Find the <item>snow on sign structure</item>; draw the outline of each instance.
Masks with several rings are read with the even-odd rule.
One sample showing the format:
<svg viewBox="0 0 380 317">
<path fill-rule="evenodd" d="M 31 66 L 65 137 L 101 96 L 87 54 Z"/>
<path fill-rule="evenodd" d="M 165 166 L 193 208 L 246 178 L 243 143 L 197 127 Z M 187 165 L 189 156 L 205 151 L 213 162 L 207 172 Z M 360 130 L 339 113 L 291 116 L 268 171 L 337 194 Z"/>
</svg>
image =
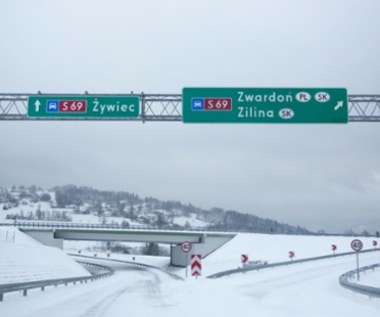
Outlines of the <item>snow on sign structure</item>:
<svg viewBox="0 0 380 317">
<path fill-rule="evenodd" d="M 202 256 L 203 255 L 197 254 L 192 254 L 191 257 L 191 274 L 196 277 L 201 276 L 202 266 L 201 262 Z"/>
</svg>

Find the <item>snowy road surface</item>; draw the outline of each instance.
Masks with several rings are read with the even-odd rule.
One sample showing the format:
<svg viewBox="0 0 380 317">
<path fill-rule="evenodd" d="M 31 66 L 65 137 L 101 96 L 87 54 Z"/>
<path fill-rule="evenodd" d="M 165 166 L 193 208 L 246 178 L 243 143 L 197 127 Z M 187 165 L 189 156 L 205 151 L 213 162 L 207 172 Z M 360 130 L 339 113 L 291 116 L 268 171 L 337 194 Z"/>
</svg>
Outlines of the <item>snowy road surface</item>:
<svg viewBox="0 0 380 317">
<path fill-rule="evenodd" d="M 317 316 L 380 316 L 380 300 L 354 293 L 341 287 L 338 282 L 339 275 L 355 267 L 355 255 L 333 259 L 263 270 L 214 280 L 204 279 L 181 281 L 175 280 L 160 271 L 147 271 L 116 263 L 111 264 L 116 271 L 112 277 L 88 284 L 65 287 L 49 288 L 43 294 L 40 290 L 33 291 L 25 298 L 17 294 L 6 294 L 4 302 L 0 303 L 0 316 L 14 317 L 41 316 L 57 317 L 138 316 L 144 317 L 179 316 L 183 317 L 192 316 L 290 316 L 294 317 Z M 380 254 L 376 253 L 361 255 L 361 266 L 379 262 Z M 367 278 L 372 274 L 379 274 L 379 272 L 369 272 Z"/>
<path fill-rule="evenodd" d="M 48 287 L 44 293 L 38 290 L 31 291 L 27 297 L 23 298 L 16 294 L 6 295 L 5 301 L 0 304 L 0 316 L 50 316 L 54 317 L 69 316 L 87 317 L 98 316 L 153 316 L 154 310 L 167 305 L 160 287 L 164 282 L 168 286 L 172 283 L 172 279 L 165 274 L 158 271 L 146 271 L 121 264 L 110 263 L 116 271 L 114 275 L 108 278 L 87 284 L 65 287 L 60 285 L 58 288 Z"/>
</svg>

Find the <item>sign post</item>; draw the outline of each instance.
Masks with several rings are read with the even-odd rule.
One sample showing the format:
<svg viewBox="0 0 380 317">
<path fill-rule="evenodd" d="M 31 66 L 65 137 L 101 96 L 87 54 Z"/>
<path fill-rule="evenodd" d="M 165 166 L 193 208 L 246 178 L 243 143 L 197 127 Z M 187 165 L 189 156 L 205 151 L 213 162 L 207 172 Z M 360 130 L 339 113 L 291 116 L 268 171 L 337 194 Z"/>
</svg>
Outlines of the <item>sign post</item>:
<svg viewBox="0 0 380 317">
<path fill-rule="evenodd" d="M 115 95 L 111 96 L 85 95 L 60 96 L 56 95 L 47 96 L 45 95 L 33 95 L 28 97 L 28 116 L 38 118 L 55 118 L 60 119 L 65 118 L 69 118 L 73 119 L 78 118 L 135 118 L 139 116 L 140 112 L 140 102 L 138 96 L 119 96 Z"/>
<path fill-rule="evenodd" d="M 331 248 L 332 249 L 334 256 L 337 249 L 337 245 L 336 244 L 332 244 L 331 247 Z"/>
<path fill-rule="evenodd" d="M 192 243 L 188 241 L 184 241 L 181 245 L 181 249 L 186 255 L 186 278 L 188 278 L 188 269 L 189 257 L 189 253 L 192 249 Z"/>
<path fill-rule="evenodd" d="M 361 280 L 360 279 L 359 264 L 359 254 L 360 252 L 363 248 L 363 243 L 362 241 L 358 239 L 354 239 L 351 243 L 351 248 L 356 252 L 356 256 L 357 274 L 357 281 Z"/>
<path fill-rule="evenodd" d="M 184 88 L 182 97 L 183 101 L 183 122 L 186 123 L 348 123 L 348 114 L 347 91 L 345 88 Z"/>
</svg>

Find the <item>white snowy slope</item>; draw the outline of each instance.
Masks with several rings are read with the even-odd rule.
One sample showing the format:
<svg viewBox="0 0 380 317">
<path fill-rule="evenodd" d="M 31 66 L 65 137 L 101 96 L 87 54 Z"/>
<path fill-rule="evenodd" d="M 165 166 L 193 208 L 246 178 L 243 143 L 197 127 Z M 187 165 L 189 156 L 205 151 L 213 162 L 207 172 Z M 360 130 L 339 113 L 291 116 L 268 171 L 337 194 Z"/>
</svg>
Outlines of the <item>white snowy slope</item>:
<svg viewBox="0 0 380 317">
<path fill-rule="evenodd" d="M 24 317 L 33 316 L 52 316 L 56 317 L 77 316 L 97 317 L 140 316 L 144 317 L 191 316 L 243 316 L 292 317 L 319 316 L 324 317 L 349 316 L 380 316 L 380 300 L 357 294 L 341 287 L 338 282 L 339 275 L 355 268 L 356 263 L 355 255 L 347 256 L 246 273 L 213 280 L 202 277 L 196 280 L 191 278 L 185 281 L 175 280 L 163 273 L 155 270 L 148 271 L 138 270 L 124 264 L 108 262 L 117 271 L 112 277 L 87 284 L 54 288 L 47 288 L 45 292 L 38 290 L 32 291 L 26 298 L 17 293 L 5 294 L 4 302 L 0 303 L 0 316 Z M 260 253 L 256 248 L 248 249 L 257 240 L 257 235 L 239 235 L 237 239 L 227 244 L 203 262 L 204 271 L 215 272 L 213 265 L 227 269 L 236 260 L 231 253 L 240 254 L 240 246 L 249 251 L 255 250 L 260 259 L 265 256 L 269 259 L 281 259 L 276 256 L 270 257 L 272 253 L 282 253 L 289 242 L 299 250 L 301 245 L 309 246 L 312 241 L 311 256 L 319 255 L 331 242 L 323 237 L 312 239 L 303 236 L 275 237 L 262 237 L 261 243 L 268 243 Z M 380 262 L 380 252 L 360 254 L 360 262 L 362 266 Z M 378 276 L 380 270 L 367 273 L 368 278 Z M 347 238 L 339 241 L 343 253 L 345 243 L 351 240 Z M 282 247 L 280 240 L 286 240 Z"/>
<path fill-rule="evenodd" d="M 0 227 L 0 284 L 4 284 L 31 281 L 46 279 L 64 278 L 84 276 L 90 275 L 85 269 L 70 258 L 61 250 L 52 247 L 48 247 L 43 245 L 14 228 L 6 227 Z"/>
</svg>

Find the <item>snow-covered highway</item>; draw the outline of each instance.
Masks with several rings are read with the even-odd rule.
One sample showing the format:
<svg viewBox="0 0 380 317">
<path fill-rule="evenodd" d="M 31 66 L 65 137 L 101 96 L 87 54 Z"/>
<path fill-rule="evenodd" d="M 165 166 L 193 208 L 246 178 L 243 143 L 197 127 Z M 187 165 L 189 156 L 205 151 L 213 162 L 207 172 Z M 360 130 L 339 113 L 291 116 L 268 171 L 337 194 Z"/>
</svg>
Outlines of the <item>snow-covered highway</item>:
<svg viewBox="0 0 380 317">
<path fill-rule="evenodd" d="M 23 297 L 18 294 L 6 294 L 6 300 L 0 306 L 0 316 L 52 316 L 56 317 L 67 316 L 79 316 L 83 317 L 100 316 L 123 316 L 130 314 L 133 316 L 148 316 L 150 311 L 153 313 L 157 308 L 164 307 L 169 304 L 166 300 L 161 289 L 161 284 L 170 285 L 173 283 L 173 279 L 161 272 L 156 270 L 148 271 L 123 264 L 113 263 L 108 264 L 115 270 L 115 274 L 111 277 L 86 284 L 69 285 L 68 287 L 60 286 L 56 288 L 50 287 L 43 293 L 39 290 L 30 291 L 27 297 Z"/>
<path fill-rule="evenodd" d="M 19 292 L 4 294 L 4 301 L 0 303 L 0 316 L 15 317 L 35 317 L 39 316 L 58 317 L 97 317 L 140 316 L 144 317 L 191 316 L 266 316 L 270 317 L 341 316 L 378 316 L 380 312 L 380 300 L 352 292 L 340 286 L 338 280 L 340 275 L 355 268 L 355 255 L 351 255 L 266 269 L 233 275 L 217 279 L 206 279 L 205 276 L 224 270 L 236 268 L 239 264 L 240 255 L 243 251 L 249 254 L 253 260 L 268 260 L 272 263 L 286 260 L 287 251 L 291 248 L 296 251 L 298 258 L 323 255 L 328 251 L 332 243 L 337 243 L 341 252 L 349 252 L 351 237 L 327 237 L 239 234 L 238 236 L 212 254 L 203 261 L 203 277 L 196 279 L 179 280 L 159 270 L 136 267 L 130 264 L 103 260 L 97 258 L 93 260 L 113 268 L 116 273 L 111 277 L 86 284 L 52 287 L 47 287 L 44 293 L 37 289 L 29 291 L 26 298 Z M 82 269 L 57 249 L 44 247 L 17 231 L 13 243 L 1 242 L 0 267 L 0 281 L 43 279 L 43 274 L 50 278 L 65 275 L 83 275 Z M 184 277 L 184 269 L 168 268 L 169 258 L 137 256 L 135 261 L 158 266 Z M 373 252 L 360 254 L 360 265 L 364 266 L 380 262 L 380 250 Z M 380 270 L 366 272 L 361 281 L 378 287 Z M 129 261 L 135 256 L 113 254 L 111 258 Z M 362 238 L 366 247 L 370 250 L 372 238 Z"/>
<path fill-rule="evenodd" d="M 360 314 L 367 316 L 377 316 L 380 312 L 380 301 L 343 289 L 338 282 L 338 275 L 353 268 L 354 256 L 348 256 L 339 258 L 270 269 L 213 280 L 207 279 L 180 281 L 174 279 L 162 272 L 155 270 L 142 270 L 122 263 L 108 262 L 115 272 L 112 277 L 84 285 L 50 288 L 44 293 L 38 290 L 30 292 L 29 296 L 25 298 L 17 294 L 7 295 L 7 300 L 0 304 L 0 316 L 24 317 L 29 316 L 52 316 L 57 317 L 76 316 L 81 317 L 106 316 L 172 316 L 180 314 L 182 316 L 253 316 L 356 316 Z M 379 254 L 375 252 L 361 256 L 362 265 L 370 264 L 379 261 Z"/>
</svg>

